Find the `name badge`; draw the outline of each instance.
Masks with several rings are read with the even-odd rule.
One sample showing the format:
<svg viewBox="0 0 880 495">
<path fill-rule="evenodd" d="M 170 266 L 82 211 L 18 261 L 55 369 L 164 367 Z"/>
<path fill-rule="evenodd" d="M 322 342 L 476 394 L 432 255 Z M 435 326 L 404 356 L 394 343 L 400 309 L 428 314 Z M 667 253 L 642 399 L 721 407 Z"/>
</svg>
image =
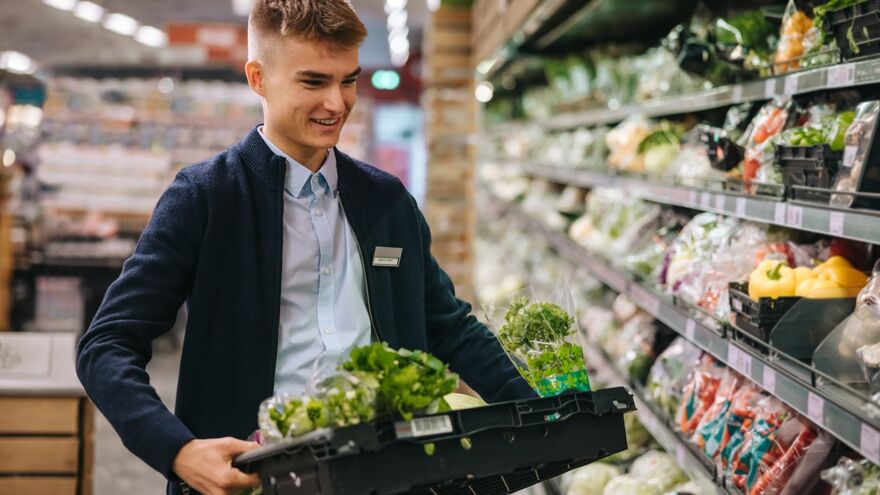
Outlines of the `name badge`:
<svg viewBox="0 0 880 495">
<path fill-rule="evenodd" d="M 399 267 L 402 253 L 402 248 L 386 247 L 377 246 L 375 250 L 372 265 L 376 267 L 392 267 L 394 268 Z"/>
</svg>

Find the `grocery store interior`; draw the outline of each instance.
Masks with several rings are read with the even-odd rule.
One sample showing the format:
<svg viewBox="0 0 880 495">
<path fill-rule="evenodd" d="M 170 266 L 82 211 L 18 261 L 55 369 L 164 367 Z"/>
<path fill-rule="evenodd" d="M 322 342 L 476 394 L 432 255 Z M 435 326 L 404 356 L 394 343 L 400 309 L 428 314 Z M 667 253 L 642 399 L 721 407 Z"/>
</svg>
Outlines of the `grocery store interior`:
<svg viewBox="0 0 880 495">
<path fill-rule="evenodd" d="M 880 491 L 880 0 L 350 0 L 369 33 L 360 48 L 357 102 L 342 131 L 337 149 L 397 177 L 415 198 L 432 231 L 432 253 L 453 282 L 457 293 L 494 332 L 516 365 L 526 362 L 503 336 L 511 293 L 556 304 L 570 315 L 571 327 L 560 340 L 581 348 L 590 391 L 626 386 L 637 410 L 621 414 L 628 447 L 615 450 L 597 431 L 577 430 L 567 436 L 604 458 L 556 458 L 548 425 L 541 459 L 507 469 L 536 476 L 523 491 L 531 495 L 807 494 L 860 495 Z M 167 479 L 128 450 L 110 423 L 88 398 L 75 369 L 76 347 L 149 222 L 158 200 L 180 170 L 228 149 L 262 121 L 261 101 L 246 81 L 247 18 L 254 0 L 0 0 L 0 493 L 101 495 L 163 493 Z M 147 371 L 158 396 L 173 411 L 187 319 L 185 304 L 167 333 L 154 340 Z M 480 491 L 468 476 L 447 475 L 443 489 L 417 487 L 406 493 L 502 493 L 514 490 L 500 471 L 479 476 L 500 476 L 503 486 Z M 445 452 L 429 442 L 424 452 L 442 461 Z M 460 455 L 474 455 L 468 437 L 462 437 Z"/>
</svg>

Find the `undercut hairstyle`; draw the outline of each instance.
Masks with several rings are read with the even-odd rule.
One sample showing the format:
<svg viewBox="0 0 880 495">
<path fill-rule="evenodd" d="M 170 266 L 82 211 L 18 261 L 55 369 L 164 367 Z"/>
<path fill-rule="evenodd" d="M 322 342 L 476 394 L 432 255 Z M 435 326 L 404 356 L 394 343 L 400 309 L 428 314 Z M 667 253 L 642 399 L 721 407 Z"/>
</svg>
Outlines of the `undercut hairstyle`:
<svg viewBox="0 0 880 495">
<path fill-rule="evenodd" d="M 367 30 L 348 0 L 256 0 L 250 13 L 248 21 L 248 42 L 249 58 L 256 59 L 266 55 L 277 41 L 286 37 L 294 37 L 302 40 L 326 42 L 332 49 L 346 50 L 359 47 L 367 35 Z"/>
</svg>

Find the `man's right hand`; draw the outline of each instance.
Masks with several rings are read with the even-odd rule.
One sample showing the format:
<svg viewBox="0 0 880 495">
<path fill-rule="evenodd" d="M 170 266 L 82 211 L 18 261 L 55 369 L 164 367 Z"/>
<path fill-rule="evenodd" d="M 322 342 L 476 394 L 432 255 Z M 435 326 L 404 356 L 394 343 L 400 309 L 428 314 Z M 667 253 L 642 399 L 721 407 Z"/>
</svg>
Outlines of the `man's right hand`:
<svg viewBox="0 0 880 495">
<path fill-rule="evenodd" d="M 191 487 L 204 495 L 230 495 L 241 489 L 259 486 L 259 479 L 256 474 L 247 474 L 231 466 L 233 459 L 240 454 L 258 448 L 260 444 L 240 440 L 232 437 L 225 437 L 216 439 L 192 440 L 185 444 L 176 456 L 172 467 L 174 472 Z"/>
</svg>

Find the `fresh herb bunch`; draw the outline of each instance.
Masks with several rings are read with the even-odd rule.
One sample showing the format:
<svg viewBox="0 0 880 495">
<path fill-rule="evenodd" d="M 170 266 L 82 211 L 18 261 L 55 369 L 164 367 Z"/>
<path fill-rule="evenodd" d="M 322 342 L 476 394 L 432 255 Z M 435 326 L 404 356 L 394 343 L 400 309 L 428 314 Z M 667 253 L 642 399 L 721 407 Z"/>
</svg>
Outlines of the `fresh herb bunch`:
<svg viewBox="0 0 880 495">
<path fill-rule="evenodd" d="M 319 393 L 312 397 L 295 397 L 268 409 L 269 418 L 283 437 L 302 435 L 318 428 L 350 426 L 370 421 L 381 415 L 398 415 L 407 421 L 418 413 L 432 413 L 450 409 L 442 397 L 454 391 L 458 385 L 458 376 L 448 370 L 448 366 L 434 356 L 421 351 L 395 350 L 381 342 L 353 349 L 349 360 L 339 366 L 340 373 L 332 375 L 319 384 Z"/>
<path fill-rule="evenodd" d="M 377 378 L 379 385 L 377 407 L 378 414 L 398 414 L 407 421 L 417 412 L 437 412 L 443 403 L 441 399 L 445 395 L 454 391 L 458 385 L 458 376 L 448 370 L 448 366 L 432 355 L 421 351 L 411 351 L 406 349 L 394 350 L 383 344 L 376 343 L 354 349 L 349 360 L 341 366 L 345 371 L 371 374 Z"/>
<path fill-rule="evenodd" d="M 536 303 L 530 304 L 527 297 L 518 297 L 511 304 L 504 318 L 505 322 L 498 332 L 499 339 L 504 346 L 512 352 L 524 357 L 538 349 L 540 345 L 560 342 L 573 333 L 574 329 L 574 318 L 558 305 L 550 303 Z"/>
<path fill-rule="evenodd" d="M 534 388 L 538 382 L 548 377 L 559 376 L 585 369 L 582 347 L 566 342 L 557 349 L 530 355 L 527 360 L 527 368 L 520 368 L 520 372 L 529 385 Z"/>
</svg>

